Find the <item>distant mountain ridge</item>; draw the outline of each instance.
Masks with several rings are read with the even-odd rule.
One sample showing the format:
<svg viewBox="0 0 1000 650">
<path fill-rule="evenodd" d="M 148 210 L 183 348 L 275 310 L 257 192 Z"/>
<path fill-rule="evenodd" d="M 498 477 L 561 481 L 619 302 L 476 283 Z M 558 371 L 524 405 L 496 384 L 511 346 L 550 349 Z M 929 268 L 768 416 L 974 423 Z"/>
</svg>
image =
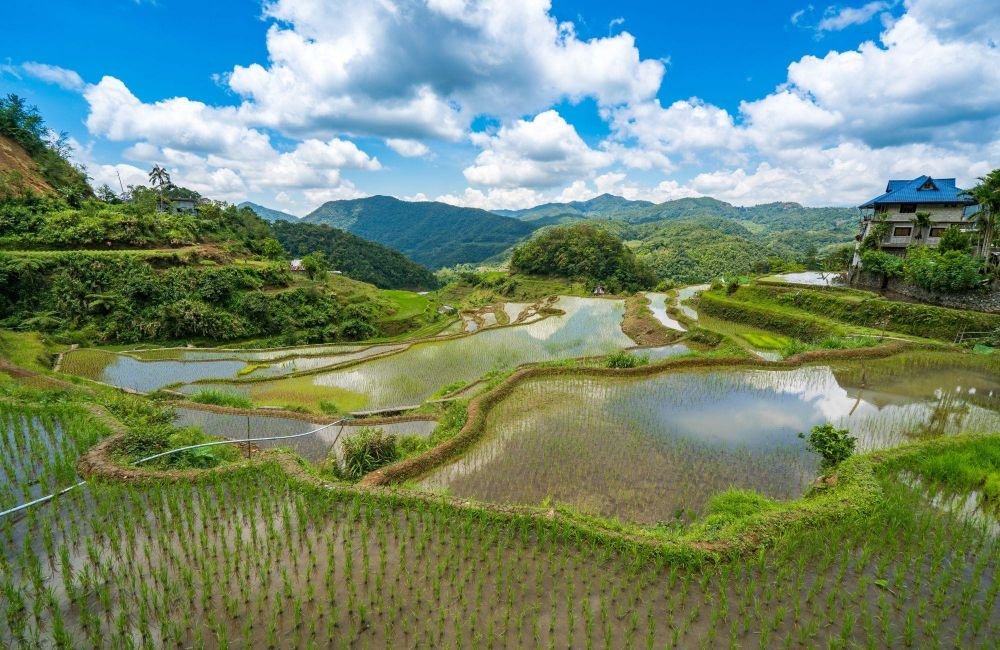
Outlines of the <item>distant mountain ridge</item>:
<svg viewBox="0 0 1000 650">
<path fill-rule="evenodd" d="M 606 193 L 589 200 L 563 203 L 548 203 L 521 210 L 493 210 L 497 214 L 515 218 L 525 221 L 532 221 L 547 217 L 570 215 L 586 217 L 597 216 L 606 216 L 629 210 L 654 206 L 653 202 L 626 199 L 616 195 Z"/>
<path fill-rule="evenodd" d="M 260 217 L 268 222 L 282 221 L 298 222 L 300 218 L 285 212 L 264 206 L 249 201 L 245 201 L 237 205 L 241 208 L 249 208 L 253 211 Z"/>
<path fill-rule="evenodd" d="M 304 223 L 324 224 L 345 230 L 361 237 L 398 250 L 414 261 L 434 269 L 464 263 L 477 263 L 499 254 L 530 235 L 537 227 L 519 220 L 475 208 L 460 207 L 438 202 L 409 202 L 387 196 L 373 196 L 360 199 L 329 201 L 303 218 Z"/>
</svg>

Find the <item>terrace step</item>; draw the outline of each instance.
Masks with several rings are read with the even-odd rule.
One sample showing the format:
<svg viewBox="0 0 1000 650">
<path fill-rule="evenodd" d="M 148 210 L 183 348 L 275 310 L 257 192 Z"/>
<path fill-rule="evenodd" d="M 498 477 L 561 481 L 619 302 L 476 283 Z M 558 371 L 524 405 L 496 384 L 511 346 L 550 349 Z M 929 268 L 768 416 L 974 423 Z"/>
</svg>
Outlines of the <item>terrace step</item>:
<svg viewBox="0 0 1000 650">
<path fill-rule="evenodd" d="M 402 406 L 371 410 L 350 412 L 350 415 L 357 418 L 362 418 L 380 415 L 394 415 L 419 408 L 422 405 L 414 405 Z"/>
</svg>

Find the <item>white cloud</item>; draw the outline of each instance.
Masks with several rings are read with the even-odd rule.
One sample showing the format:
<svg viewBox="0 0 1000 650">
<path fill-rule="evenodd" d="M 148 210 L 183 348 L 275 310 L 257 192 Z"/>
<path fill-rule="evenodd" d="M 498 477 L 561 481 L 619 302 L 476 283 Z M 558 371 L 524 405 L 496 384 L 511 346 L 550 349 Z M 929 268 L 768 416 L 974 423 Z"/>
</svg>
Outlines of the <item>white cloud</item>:
<svg viewBox="0 0 1000 650">
<path fill-rule="evenodd" d="M 418 140 L 391 138 L 386 140 L 386 145 L 400 155 L 406 157 L 420 157 L 428 155 L 431 151 L 429 147 Z"/>
<path fill-rule="evenodd" d="M 580 138 L 573 126 L 568 123 L 553 109 L 539 114 L 530 120 L 518 120 L 512 124 L 501 127 L 495 135 L 476 133 L 471 136 L 472 141 L 484 150 L 476 157 L 474 164 L 463 171 L 465 177 L 470 183 L 491 187 L 511 188 L 515 187 L 544 188 L 555 186 L 590 173 L 613 162 L 612 156 L 608 153 L 592 149 Z"/>
<path fill-rule="evenodd" d="M 827 8 L 816 28 L 820 31 L 839 31 L 851 26 L 867 23 L 875 16 L 890 9 L 895 3 L 876 0 L 857 7 L 832 6 Z"/>
<path fill-rule="evenodd" d="M 44 81 L 55 84 L 65 89 L 73 91 L 80 91 L 84 88 L 85 84 L 83 80 L 77 72 L 64 68 L 58 66 L 35 62 L 26 62 L 21 67 L 27 74 Z"/>
<path fill-rule="evenodd" d="M 529 208 L 547 201 L 541 192 L 527 188 L 492 188 L 486 191 L 467 187 L 462 194 L 447 194 L 439 196 L 434 200 L 455 205 L 469 207 L 474 207 L 487 210 L 502 209 L 518 209 Z M 415 196 L 413 200 L 421 200 Z"/>
<path fill-rule="evenodd" d="M 346 132 L 412 139 L 424 137 L 459 139 L 472 117 L 483 112 L 507 118 L 543 110 L 559 100 L 592 97 L 605 106 L 651 98 L 658 91 L 665 66 L 659 61 L 641 59 L 633 37 L 627 33 L 584 41 L 577 37 L 570 23 L 556 23 L 547 0 L 402 0 L 379 2 L 348 0 L 332 3 L 321 0 L 277 0 L 265 4 L 264 15 L 277 21 L 267 33 L 268 65 L 236 66 L 228 77 L 230 87 L 246 99 L 239 112 L 246 123 L 272 127 L 291 135 Z"/>
</svg>

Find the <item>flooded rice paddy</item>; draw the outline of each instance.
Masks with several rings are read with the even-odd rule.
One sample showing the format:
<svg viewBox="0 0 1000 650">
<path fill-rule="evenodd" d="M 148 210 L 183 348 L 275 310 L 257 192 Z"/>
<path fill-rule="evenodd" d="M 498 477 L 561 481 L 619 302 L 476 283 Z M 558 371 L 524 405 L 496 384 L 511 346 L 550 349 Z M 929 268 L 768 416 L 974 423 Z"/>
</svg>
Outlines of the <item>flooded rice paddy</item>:
<svg viewBox="0 0 1000 650">
<path fill-rule="evenodd" d="M 649 307 L 656 319 L 667 328 L 682 332 L 687 330 L 680 322 L 668 315 L 666 301 L 669 297 L 665 294 L 659 293 L 647 293 L 650 303 Z"/>
<path fill-rule="evenodd" d="M 237 390 L 264 404 L 312 403 L 319 399 L 329 399 L 340 405 L 350 405 L 350 410 L 389 408 L 420 404 L 442 386 L 461 381 L 471 382 L 494 370 L 509 369 L 525 363 L 605 354 L 631 346 L 632 342 L 619 328 L 625 307 L 621 301 L 563 297 L 556 304 L 565 314 L 517 326 L 484 330 L 472 336 L 448 340 L 417 343 L 402 352 L 361 364 L 308 376 L 270 382 L 210 386 L 225 390 Z M 204 383 L 182 387 L 182 392 L 193 393 L 207 387 Z"/>
<path fill-rule="evenodd" d="M 1000 376 L 972 369 L 942 366 L 877 373 L 878 361 L 832 368 L 824 366 L 785 370 L 737 370 L 680 372 L 638 379 L 606 378 L 539 378 L 522 383 L 489 414 L 483 440 L 461 458 L 430 473 L 421 480 L 421 487 L 494 502 L 536 504 L 549 497 L 593 513 L 650 523 L 670 520 L 687 511 L 701 512 L 709 495 L 728 488 L 748 488 L 780 500 L 799 497 L 818 472 L 818 460 L 795 434 L 830 421 L 859 438 L 859 451 L 895 445 L 917 437 L 1000 429 Z"/>
<path fill-rule="evenodd" d="M 295 418 L 221 413 L 193 408 L 176 407 L 175 426 L 195 426 L 212 435 L 234 440 L 298 434 L 315 429 L 323 425 Z M 307 460 L 315 463 L 327 459 L 332 451 L 339 453 L 344 437 L 363 426 L 371 426 L 396 435 L 410 435 L 426 437 L 432 433 L 437 424 L 435 420 L 428 419 L 394 423 L 371 425 L 359 420 L 328 428 L 309 436 L 287 440 L 255 442 L 256 446 L 262 448 L 287 448 L 297 453 Z"/>
</svg>

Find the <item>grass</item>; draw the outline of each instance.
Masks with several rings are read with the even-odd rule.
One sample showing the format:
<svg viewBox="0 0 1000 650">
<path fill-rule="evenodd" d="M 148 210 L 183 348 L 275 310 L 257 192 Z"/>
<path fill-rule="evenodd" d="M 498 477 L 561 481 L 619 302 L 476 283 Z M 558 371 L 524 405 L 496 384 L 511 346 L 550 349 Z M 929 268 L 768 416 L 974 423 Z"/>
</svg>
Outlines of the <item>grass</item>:
<svg viewBox="0 0 1000 650">
<path fill-rule="evenodd" d="M 244 395 L 215 389 L 205 389 L 197 392 L 190 397 L 190 400 L 194 402 L 234 408 L 249 409 L 253 408 L 253 404 L 252 400 Z"/>
<path fill-rule="evenodd" d="M 791 338 L 775 334 L 752 332 L 745 332 L 738 335 L 743 339 L 749 343 L 753 347 L 766 350 L 781 350 L 787 347 L 791 342 Z"/>
<path fill-rule="evenodd" d="M 17 366 L 34 370 L 44 370 L 49 368 L 53 351 L 52 347 L 44 341 L 41 334 L 34 332 L 17 332 L 5 330 L 0 330 L 0 356 L 9 360 Z"/>
<path fill-rule="evenodd" d="M 995 507 L 1000 505 L 1000 437 L 995 436 L 987 437 L 966 437 L 956 443 L 947 444 L 927 445 L 917 452 L 906 455 L 897 463 L 898 467 L 914 472 L 929 480 L 934 484 L 955 492 L 981 491 L 986 499 L 992 501 Z"/>
<path fill-rule="evenodd" d="M 64 355 L 60 371 L 69 374 L 78 376 L 101 382 L 105 368 L 117 359 L 117 355 L 98 349 L 84 348 L 68 352 Z"/>
<path fill-rule="evenodd" d="M 380 295 L 390 301 L 395 307 L 394 312 L 385 320 L 392 321 L 405 320 L 419 316 L 425 313 L 431 303 L 430 295 L 422 295 L 415 292 L 402 290 L 381 290 Z"/>
</svg>

